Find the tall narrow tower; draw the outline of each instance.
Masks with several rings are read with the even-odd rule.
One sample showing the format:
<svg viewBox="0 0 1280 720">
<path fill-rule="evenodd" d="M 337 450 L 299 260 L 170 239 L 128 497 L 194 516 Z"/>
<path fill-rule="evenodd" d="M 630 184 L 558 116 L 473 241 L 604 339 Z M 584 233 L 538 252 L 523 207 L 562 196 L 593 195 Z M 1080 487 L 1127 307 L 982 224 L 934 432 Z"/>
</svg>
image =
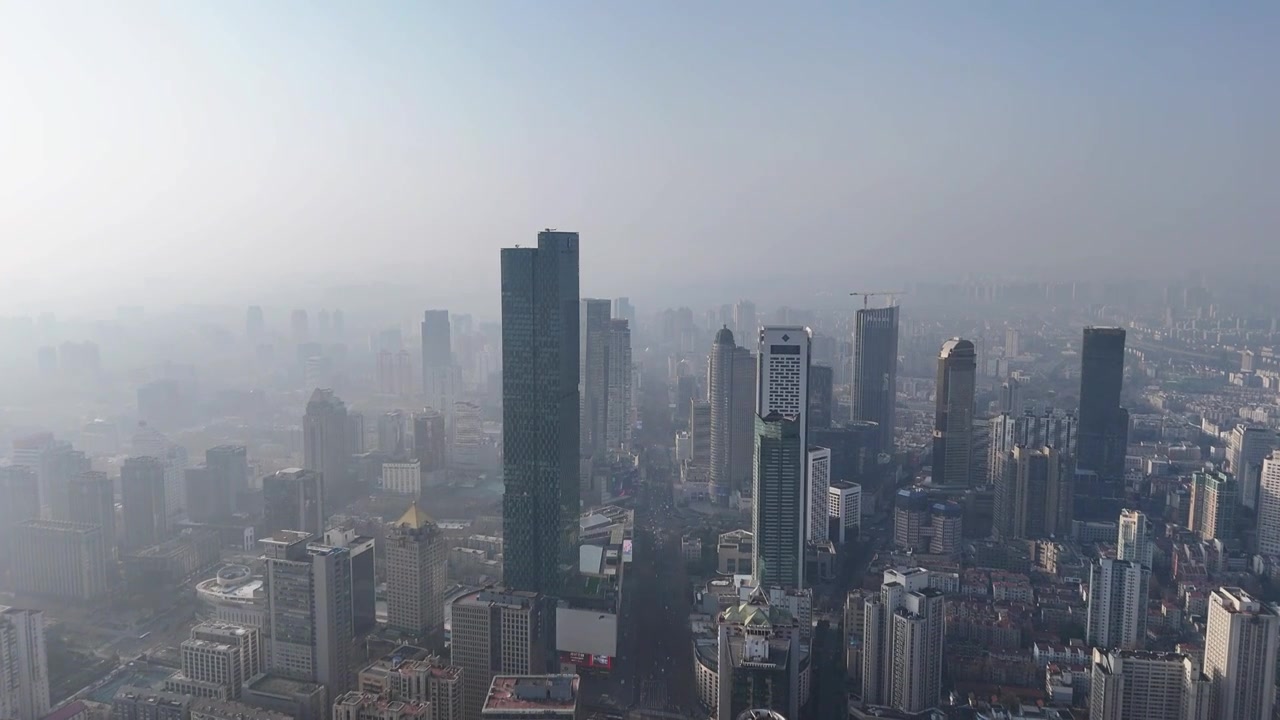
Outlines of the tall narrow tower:
<svg viewBox="0 0 1280 720">
<path fill-rule="evenodd" d="M 329 389 L 316 388 L 309 400 L 303 421 L 304 440 L 304 468 L 321 474 L 326 495 L 324 504 L 329 507 L 342 507 L 353 495 L 354 488 L 350 484 L 349 469 L 350 457 L 352 453 L 351 440 L 348 430 L 348 414 L 345 404 Z"/>
<path fill-rule="evenodd" d="M 444 535 L 432 519 L 419 509 L 415 501 L 403 516 L 388 528 L 385 549 L 387 585 L 387 622 L 390 629 L 425 639 L 443 628 L 443 603 L 446 578 L 447 547 Z"/>
<path fill-rule="evenodd" d="M 1105 481 L 1116 483 L 1123 479 L 1128 430 L 1128 414 L 1120 405 L 1123 376 L 1125 341 L 1125 329 L 1116 327 L 1086 327 L 1083 332 L 1081 359 L 1080 402 L 1078 441 L 1078 465 L 1080 469 L 1094 471 Z"/>
<path fill-rule="evenodd" d="M 852 409 L 854 420 L 879 423 L 879 448 L 881 452 L 892 453 L 894 448 L 895 410 L 898 343 L 899 307 L 893 307 L 857 310 L 854 338 Z"/>
<path fill-rule="evenodd" d="M 506 248 L 501 251 L 503 385 L 504 529 L 504 582 L 513 589 L 555 593 L 560 587 L 565 568 L 576 567 L 577 537 L 580 504 L 579 293 L 579 234 L 547 230 L 539 234 L 537 248 Z"/>
<path fill-rule="evenodd" d="M 976 358 L 973 342 L 954 337 L 943 344 L 938 363 L 935 421 L 933 440 L 933 470 L 935 483 L 953 486 L 970 486 L 974 484 L 972 476 L 973 421 L 976 381 Z"/>
</svg>

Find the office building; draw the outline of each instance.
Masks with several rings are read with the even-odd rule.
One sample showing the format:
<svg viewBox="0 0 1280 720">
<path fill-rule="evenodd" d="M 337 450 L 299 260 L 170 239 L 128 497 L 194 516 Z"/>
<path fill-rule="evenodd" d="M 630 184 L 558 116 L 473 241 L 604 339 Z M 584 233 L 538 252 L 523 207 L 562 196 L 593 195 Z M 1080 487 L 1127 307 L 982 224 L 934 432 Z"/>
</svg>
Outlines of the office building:
<svg viewBox="0 0 1280 720">
<path fill-rule="evenodd" d="M 615 319 L 625 319 L 634 329 L 637 320 L 635 308 L 630 301 L 628 297 L 619 297 L 614 299 L 612 317 Z"/>
<path fill-rule="evenodd" d="M 1280 443 L 1275 430 L 1265 427 L 1245 425 L 1237 425 L 1232 431 L 1228 439 L 1227 456 L 1227 469 L 1235 476 L 1240 487 L 1241 503 L 1245 508 L 1256 509 L 1259 490 L 1259 483 L 1262 463 Z"/>
<path fill-rule="evenodd" d="M 906 713 L 920 712 L 937 707 L 941 701 L 945 611 L 945 603 L 941 590 L 929 587 L 928 571 L 917 568 L 905 571 L 887 570 L 879 595 L 866 598 L 863 609 L 862 701 L 864 705 L 885 705 Z"/>
<path fill-rule="evenodd" d="M 1234 526 L 1236 507 L 1239 496 L 1237 480 L 1228 473 L 1207 471 L 1197 471 L 1192 474 L 1192 481 L 1189 520 L 1189 528 L 1198 535 L 1202 541 L 1220 540 L 1229 541 L 1234 540 L 1236 530 Z"/>
<path fill-rule="evenodd" d="M 827 448 L 810 446 L 807 453 L 805 505 L 808 509 L 805 534 L 808 542 L 824 543 L 829 539 L 829 488 L 831 484 L 831 451 Z"/>
<path fill-rule="evenodd" d="M 423 475 L 420 464 L 417 460 L 409 462 L 381 463 L 381 485 L 384 492 L 408 496 L 416 498 L 420 496 L 424 486 Z"/>
<path fill-rule="evenodd" d="M 809 444 L 831 449 L 832 478 L 845 481 L 868 481 L 874 478 L 878 467 L 880 429 L 874 422 L 851 421 L 826 428 L 811 427 L 808 433 Z"/>
<path fill-rule="evenodd" d="M 123 513 L 122 551 L 132 551 L 159 544 L 167 538 L 169 533 L 169 519 L 166 508 L 165 495 L 165 464 L 154 457 L 136 457 L 126 459 L 121 469 L 121 494 Z"/>
<path fill-rule="evenodd" d="M 632 362 L 631 332 L 626 320 L 611 320 L 608 327 L 606 365 L 605 448 L 614 453 L 630 448 L 634 423 L 633 382 L 634 369 Z"/>
<path fill-rule="evenodd" d="M 809 386 L 808 395 L 809 427 L 811 433 L 815 429 L 831 427 L 834 410 L 834 398 L 833 394 L 834 372 L 832 366 L 813 364 L 809 370 Z"/>
<path fill-rule="evenodd" d="M 1210 720 L 1210 682 L 1193 657 L 1178 653 L 1162 653 L 1142 651 L 1114 650 L 1094 648 L 1090 670 L 1089 699 L 1090 720 Z"/>
<path fill-rule="evenodd" d="M 798 588 L 803 587 L 806 510 L 804 488 L 804 447 L 798 419 L 790 419 L 775 412 L 756 419 L 755 474 L 753 480 L 752 506 L 753 560 L 753 584 Z"/>
<path fill-rule="evenodd" d="M 324 534 L 321 542 L 331 547 L 346 549 L 349 556 L 351 569 L 351 603 L 354 633 L 358 635 L 366 635 L 374 630 L 377 622 L 376 591 L 377 584 L 375 564 L 375 541 L 373 537 L 360 535 L 350 526 L 329 528 Z"/>
<path fill-rule="evenodd" d="M 350 435 L 347 408 L 331 389 L 315 388 L 308 402 L 303 420 L 304 469 L 320 474 L 323 480 L 324 504 L 328 507 L 339 507 L 353 496 L 354 489 L 351 485 L 349 469 L 350 458 L 355 449 Z"/>
<path fill-rule="evenodd" d="M 1204 670 L 1212 685 L 1211 716 L 1214 720 L 1252 720 L 1272 717 L 1275 704 L 1275 675 L 1280 634 L 1280 612 L 1275 605 L 1267 605 L 1239 587 L 1222 587 L 1211 592 L 1209 597 L 1204 659 Z"/>
<path fill-rule="evenodd" d="M 609 300 L 585 298 L 581 300 L 579 326 L 581 415 L 580 420 L 581 434 L 580 450 L 585 458 L 603 453 L 606 447 L 605 438 L 607 417 L 608 385 L 609 326 L 611 318 L 611 309 Z"/>
<path fill-rule="evenodd" d="M 759 340 L 756 398 L 756 415 L 762 417 L 776 414 L 797 422 L 801 440 L 807 440 L 811 331 L 801 326 L 766 326 L 761 329 Z"/>
<path fill-rule="evenodd" d="M 284 530 L 302 531 L 317 536 L 324 532 L 326 524 L 324 478 L 320 472 L 295 468 L 289 468 L 263 477 L 264 529 L 268 535 Z"/>
<path fill-rule="evenodd" d="M 1041 412 L 1003 412 L 989 420 L 988 465 L 987 481 L 994 485 L 998 484 L 1003 476 L 1005 464 L 1009 459 L 1014 448 L 1020 445 L 1031 448 L 1051 447 L 1057 450 L 1061 456 L 1074 458 L 1076 451 L 1076 420 L 1074 415 L 1053 410 Z"/>
<path fill-rule="evenodd" d="M 115 503 L 112 479 L 103 472 L 91 471 L 82 474 L 71 481 L 68 493 L 68 520 L 73 523 L 96 525 L 102 529 L 102 538 L 107 548 L 109 558 L 115 556 L 116 534 L 116 518 Z"/>
<path fill-rule="evenodd" d="M 563 575 L 576 566 L 580 497 L 580 459 L 578 233 L 550 231 L 539 233 L 537 247 L 505 248 L 501 252 L 503 387 L 504 537 L 506 541 L 503 571 L 504 582 L 514 589 L 553 593 L 561 587 Z"/>
<path fill-rule="evenodd" d="M 1115 485 L 1123 480 L 1128 434 L 1128 413 L 1120 405 L 1124 366 L 1125 330 L 1117 327 L 1086 327 L 1083 332 L 1081 356 L 1080 403 L 1078 441 L 1078 464 L 1081 469 L 1092 471 L 1105 481 Z"/>
<path fill-rule="evenodd" d="M 1050 447 L 1033 448 L 1017 445 L 1002 466 L 1002 476 L 998 478 L 994 489 L 993 528 L 1003 539 L 1032 539 L 1065 536 L 1069 532 L 1072 520 L 1074 467 L 1069 457 L 1062 456 L 1057 449 Z"/>
<path fill-rule="evenodd" d="M 1280 556 L 1280 453 L 1273 452 L 1261 463 L 1257 520 L 1257 544 L 1259 554 L 1270 556 Z"/>
<path fill-rule="evenodd" d="M 240 698 L 243 684 L 262 671 L 260 632 L 258 628 L 220 622 L 201 622 L 191 629 L 189 638 L 180 644 L 181 670 L 165 681 L 165 691 L 201 698 L 211 698 L 225 701 Z"/>
<path fill-rule="evenodd" d="M 710 468 L 711 456 L 711 405 L 708 401 L 694 398 L 690 400 L 689 433 L 690 442 L 689 457 L 693 465 L 704 468 Z"/>
<path fill-rule="evenodd" d="M 5 498 L 5 502 L 0 503 L 0 544 L 6 547 L 13 547 L 17 541 L 19 528 L 22 522 L 40 518 L 40 505 L 38 475 L 32 468 L 21 465 L 0 466 L 0 497 Z M 12 588 L 11 572 L 14 558 L 12 553 L 0 553 L 0 587 L 7 590 Z"/>
<path fill-rule="evenodd" d="M 90 462 L 84 453 L 73 449 L 69 443 L 52 443 L 40 453 L 38 468 L 41 495 L 42 517 L 58 520 L 68 520 L 67 499 L 68 489 L 71 481 L 82 474 L 91 470 Z"/>
<path fill-rule="evenodd" d="M 734 493 L 749 493 L 752 478 L 754 417 L 756 386 L 756 367 L 751 351 L 736 345 L 732 331 L 723 328 L 717 332 L 708 361 L 708 395 L 710 410 L 709 474 L 712 499 L 721 504 L 728 503 Z"/>
<path fill-rule="evenodd" d="M 731 720 L 749 708 L 768 708 L 795 718 L 805 704 L 811 658 L 799 619 L 784 604 L 774 603 L 764 589 L 757 587 L 742 601 L 731 605 L 717 617 L 714 709 L 715 720 Z"/>
<path fill-rule="evenodd" d="M 0 606 L 0 716 L 12 720 L 38 720 L 48 715 L 51 708 L 50 687 L 45 640 L 44 614 L 41 610 L 15 608 Z"/>
<path fill-rule="evenodd" d="M 377 442 L 379 451 L 394 458 L 406 457 L 409 450 L 409 438 L 406 431 L 406 416 L 401 410 L 391 410 L 379 416 L 377 426 Z"/>
<path fill-rule="evenodd" d="M 456 598 L 451 605 L 451 664 L 462 668 L 463 712 L 466 720 L 478 720 L 492 680 L 498 674 L 531 675 L 544 673 L 549 665 L 552 641 L 550 635 L 551 610 L 543 597 L 535 593 L 493 587 Z"/>
<path fill-rule="evenodd" d="M 432 408 L 425 408 L 413 416 L 413 458 L 419 462 L 423 473 L 428 475 L 444 470 L 446 466 L 447 438 L 445 418 L 442 412 Z"/>
<path fill-rule="evenodd" d="M 830 540 L 840 544 L 855 540 L 860 536 L 861 514 L 861 485 L 854 483 L 838 481 L 830 484 L 828 491 L 828 515 L 831 523 Z"/>
<path fill-rule="evenodd" d="M 262 541 L 270 632 L 267 643 L 271 671 L 291 678 L 324 684 L 334 696 L 346 691 L 352 670 L 351 656 L 354 633 L 353 622 L 351 565 L 349 550 L 311 543 L 313 536 L 308 532 L 280 531 Z"/>
<path fill-rule="evenodd" d="M 419 508 L 415 501 L 398 521 L 389 526 L 386 533 L 385 557 L 387 620 L 389 629 L 417 638 L 430 638 L 442 629 L 444 594 L 446 583 L 448 544 L 444 535 L 433 520 Z"/>
<path fill-rule="evenodd" d="M 440 412 L 446 423 L 451 426 L 450 417 L 459 389 L 460 373 L 454 361 L 452 350 L 452 330 L 449 312 L 445 310 L 427 310 L 421 325 L 423 368 L 423 388 L 428 406 Z"/>
<path fill-rule="evenodd" d="M 229 506 L 232 513 L 238 510 L 239 494 L 249 489 L 249 467 L 246 448 L 242 446 L 228 445 L 221 445 L 208 449 L 205 454 L 206 464 L 212 480 L 220 498 L 224 492 L 228 498 Z M 223 509 L 219 503 L 219 513 Z"/>
<path fill-rule="evenodd" d="M 877 423 L 879 434 L 878 451 L 892 454 L 894 450 L 896 384 L 898 357 L 898 339 L 899 307 L 893 306 L 885 308 L 857 310 L 854 339 L 853 374 L 851 406 L 854 420 Z"/>
<path fill-rule="evenodd" d="M 113 697 L 110 716 L 112 720 L 190 720 L 190 707 L 193 700 L 191 696 L 126 685 L 118 689 Z"/>
<path fill-rule="evenodd" d="M 1090 569 L 1087 620 L 1087 642 L 1094 647 L 1136 650 L 1144 648 L 1146 638 L 1147 604 L 1150 570 L 1137 562 L 1104 557 L 1094 561 Z"/>
<path fill-rule="evenodd" d="M 545 718 L 549 720 L 579 720 L 586 716 L 578 708 L 579 675 L 497 675 L 493 679 L 480 715 L 483 720 L 527 720 L 531 718 Z"/>
<path fill-rule="evenodd" d="M 974 486 L 972 452 L 974 444 L 973 432 L 974 424 L 973 418 L 976 386 L 976 355 L 972 341 L 954 338 L 943 343 L 938 363 L 935 418 L 933 438 L 933 480 L 935 484 L 964 487 Z"/>
<path fill-rule="evenodd" d="M 32 520 L 21 524 L 16 532 L 17 540 L 13 551 L 12 583 L 18 593 L 78 600 L 91 600 L 101 597 L 108 589 L 108 565 L 111 555 L 101 527 L 97 525 L 47 520 Z"/>
</svg>

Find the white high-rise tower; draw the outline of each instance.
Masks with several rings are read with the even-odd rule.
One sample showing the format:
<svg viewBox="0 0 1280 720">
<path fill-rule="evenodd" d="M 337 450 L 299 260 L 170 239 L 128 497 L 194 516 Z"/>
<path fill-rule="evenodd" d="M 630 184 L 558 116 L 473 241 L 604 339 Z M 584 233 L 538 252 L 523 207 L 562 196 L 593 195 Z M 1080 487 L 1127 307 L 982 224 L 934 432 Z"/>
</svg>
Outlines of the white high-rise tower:
<svg viewBox="0 0 1280 720">
<path fill-rule="evenodd" d="M 1264 604 L 1239 587 L 1222 587 L 1210 593 L 1206 636 L 1204 669 L 1212 684 L 1212 717 L 1216 720 L 1254 720 L 1271 717 L 1275 703 L 1275 671 L 1280 640 L 1280 615 L 1276 606 Z"/>
</svg>

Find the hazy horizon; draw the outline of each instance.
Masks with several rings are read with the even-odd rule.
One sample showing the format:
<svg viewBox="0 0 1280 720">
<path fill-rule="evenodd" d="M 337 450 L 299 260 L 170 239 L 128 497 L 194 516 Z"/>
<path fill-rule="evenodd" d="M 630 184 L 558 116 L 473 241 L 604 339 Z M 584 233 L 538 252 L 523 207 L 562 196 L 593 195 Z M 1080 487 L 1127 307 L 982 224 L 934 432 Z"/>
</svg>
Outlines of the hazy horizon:
<svg viewBox="0 0 1280 720">
<path fill-rule="evenodd" d="M 1172 274 L 1198 268 L 1242 279 L 1263 278 L 1277 242 L 1280 88 L 1269 75 L 1280 65 L 1280 7 L 1266 3 L 874 4 L 785 7 L 772 4 L 404 3 L 361 5 L 232 2 L 212 4 L 10 4 L 0 16 L 0 84 L 7 100 L 0 116 L 0 312 L 84 306 L 272 303 L 274 297 L 306 300 L 333 286 L 407 287 L 426 304 L 497 312 L 499 247 L 530 242 L 547 225 L 582 233 L 582 295 L 633 297 L 650 309 L 665 296 L 780 297 L 779 284 L 832 291 L 965 274 L 1082 280 Z"/>
</svg>

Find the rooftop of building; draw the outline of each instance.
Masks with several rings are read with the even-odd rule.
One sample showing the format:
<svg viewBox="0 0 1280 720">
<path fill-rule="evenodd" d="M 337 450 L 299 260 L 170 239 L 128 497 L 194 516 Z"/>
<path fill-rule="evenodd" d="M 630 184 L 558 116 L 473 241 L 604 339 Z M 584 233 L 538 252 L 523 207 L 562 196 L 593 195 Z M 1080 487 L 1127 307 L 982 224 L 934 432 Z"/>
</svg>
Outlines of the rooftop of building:
<svg viewBox="0 0 1280 720">
<path fill-rule="evenodd" d="M 492 681 L 482 712 L 499 711 L 505 714 L 517 713 L 542 714 L 549 710 L 571 711 L 576 707 L 580 680 L 578 675 L 497 675 Z"/>
<path fill-rule="evenodd" d="M 207 698 L 194 700 L 189 708 L 192 713 L 200 713 L 238 720 L 291 720 L 293 716 L 282 713 L 250 706 L 239 702 Z"/>
<path fill-rule="evenodd" d="M 88 711 L 88 707 L 82 700 L 76 700 L 62 706 L 43 718 L 43 720 L 68 720 Z"/>
<path fill-rule="evenodd" d="M 246 687 L 254 692 L 281 696 L 300 695 L 309 695 L 315 692 L 320 686 L 311 682 L 303 681 L 272 674 L 259 674 L 246 682 Z"/>
<path fill-rule="evenodd" d="M 425 712 L 428 706 L 427 704 L 410 701 L 393 700 L 385 696 L 354 690 L 345 693 L 336 699 L 335 706 L 352 707 L 374 707 L 398 715 L 402 714 L 417 715 Z"/>
</svg>

